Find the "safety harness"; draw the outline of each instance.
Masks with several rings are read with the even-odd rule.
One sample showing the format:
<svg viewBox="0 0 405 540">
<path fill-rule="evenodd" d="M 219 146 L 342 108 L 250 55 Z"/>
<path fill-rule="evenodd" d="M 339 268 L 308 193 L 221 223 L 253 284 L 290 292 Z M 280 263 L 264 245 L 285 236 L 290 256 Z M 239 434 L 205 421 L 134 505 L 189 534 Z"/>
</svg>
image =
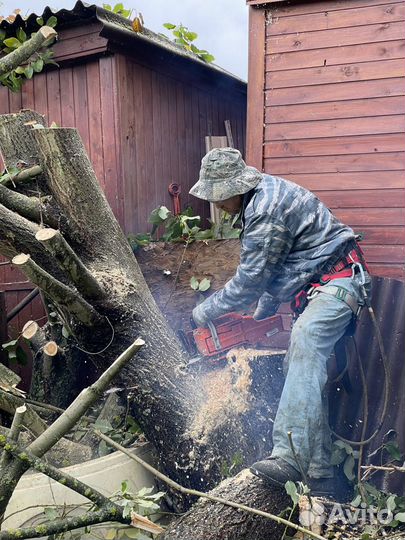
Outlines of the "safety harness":
<svg viewBox="0 0 405 540">
<path fill-rule="evenodd" d="M 357 299 L 344 288 L 336 285 L 330 285 L 331 281 L 341 278 L 353 278 L 356 274 L 360 274 L 360 285 L 364 285 L 365 281 L 365 277 L 364 270 L 368 271 L 368 269 L 362 250 L 356 241 L 354 247 L 326 273 L 320 276 L 319 280 L 311 283 L 297 294 L 291 303 L 291 307 L 295 319 L 303 312 L 309 301 L 319 294 L 322 293 L 331 295 L 346 303 L 350 308 L 356 318 L 359 314 L 362 306 L 358 303 Z"/>
<path fill-rule="evenodd" d="M 341 375 L 343 386 L 348 393 L 351 393 L 352 387 L 347 370 L 348 361 L 346 347 L 347 338 L 353 336 L 355 333 L 358 317 L 364 304 L 359 304 L 358 300 L 344 288 L 339 286 L 330 284 L 331 281 L 341 278 L 353 277 L 358 274 L 360 275 L 359 285 L 363 290 L 365 283 L 365 275 L 364 270 L 368 271 L 368 267 L 361 249 L 356 241 L 354 247 L 340 260 L 336 263 L 328 273 L 322 275 L 317 282 L 310 283 L 306 288 L 297 294 L 291 304 L 291 308 L 293 312 L 293 321 L 295 321 L 304 310 L 309 301 L 321 293 L 331 295 L 344 302 L 349 306 L 352 311 L 352 318 L 344 334 L 336 343 L 334 349 L 337 367 L 338 371 Z"/>
</svg>

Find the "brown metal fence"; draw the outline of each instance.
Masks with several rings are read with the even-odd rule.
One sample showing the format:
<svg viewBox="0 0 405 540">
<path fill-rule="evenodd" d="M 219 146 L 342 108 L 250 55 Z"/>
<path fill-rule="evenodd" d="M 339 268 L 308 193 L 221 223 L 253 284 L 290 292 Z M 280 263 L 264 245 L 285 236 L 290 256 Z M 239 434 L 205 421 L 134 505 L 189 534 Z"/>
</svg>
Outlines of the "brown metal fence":
<svg viewBox="0 0 405 540">
<path fill-rule="evenodd" d="M 405 451 L 405 370 L 404 345 L 405 323 L 404 319 L 405 305 L 404 283 L 394 279 L 374 277 L 372 302 L 381 330 L 388 359 L 388 406 L 381 429 L 367 448 L 367 455 L 371 454 L 392 437 L 403 453 Z M 352 393 L 346 393 L 341 385 L 331 387 L 332 423 L 338 433 L 352 440 L 360 441 L 364 421 L 368 423 L 366 438 L 374 432 L 382 419 L 384 398 L 384 371 L 375 331 L 368 313 L 363 310 L 355 338 L 358 346 L 359 356 L 364 367 L 369 405 L 366 418 L 363 411 L 364 390 L 362 386 L 357 355 L 353 347 L 350 347 L 349 370 L 353 388 Z M 390 474 L 385 473 L 376 476 L 381 488 L 399 493 L 405 493 L 404 477 L 402 473 Z M 381 452 L 377 452 L 371 460 L 374 465 L 381 465 Z"/>
</svg>

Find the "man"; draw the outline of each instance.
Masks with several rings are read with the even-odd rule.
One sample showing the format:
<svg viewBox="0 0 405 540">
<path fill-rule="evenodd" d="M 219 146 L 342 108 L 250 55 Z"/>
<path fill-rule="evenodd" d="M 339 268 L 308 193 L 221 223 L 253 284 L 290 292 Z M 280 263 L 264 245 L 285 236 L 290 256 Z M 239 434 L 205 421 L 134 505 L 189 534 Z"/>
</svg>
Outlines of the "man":
<svg viewBox="0 0 405 540">
<path fill-rule="evenodd" d="M 293 326 L 287 358 L 289 367 L 273 429 L 273 450 L 270 458 L 253 464 L 251 469 L 254 474 L 275 485 L 283 485 L 288 480 L 296 481 L 301 478 L 300 467 L 316 484 L 334 476 L 330 463 L 331 441 L 326 401 L 324 391 L 327 379 L 327 362 L 336 343 L 343 335 L 363 303 L 361 283 L 370 279 L 363 269 L 364 260 L 355 240 L 352 229 L 338 221 L 324 204 L 308 190 L 282 178 L 260 173 L 256 168 L 246 166 L 238 150 L 228 148 L 211 150 L 203 159 L 199 180 L 189 192 L 196 197 L 212 202 L 219 208 L 233 214 L 241 213 L 242 222 L 240 263 L 234 276 L 225 286 L 196 307 L 192 313 L 197 326 L 206 326 L 207 322 L 229 312 L 247 308 L 254 302 L 258 302 L 253 318 L 260 319 L 273 315 L 282 302 L 292 301 L 302 312 Z M 290 433 L 299 462 L 294 455 L 288 433 Z"/>
</svg>

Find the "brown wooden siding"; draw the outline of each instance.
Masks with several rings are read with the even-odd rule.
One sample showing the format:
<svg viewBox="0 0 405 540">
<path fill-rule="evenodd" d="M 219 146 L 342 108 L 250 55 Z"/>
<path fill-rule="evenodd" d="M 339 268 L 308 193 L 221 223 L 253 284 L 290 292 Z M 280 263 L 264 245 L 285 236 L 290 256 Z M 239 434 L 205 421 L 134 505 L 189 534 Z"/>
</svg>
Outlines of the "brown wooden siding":
<svg viewBox="0 0 405 540">
<path fill-rule="evenodd" d="M 405 243 L 405 2 L 396 0 L 339 0 L 295 3 L 288 5 L 272 3 L 264 8 L 249 8 L 254 12 L 261 11 L 266 21 L 266 44 L 264 58 L 258 58 L 258 64 L 263 65 L 265 105 L 262 113 L 265 126 L 263 137 L 263 167 L 266 172 L 283 176 L 315 191 L 340 219 L 365 234 L 364 250 L 375 274 L 404 278 Z"/>
<path fill-rule="evenodd" d="M 245 118 L 246 96 L 226 93 L 188 82 L 186 77 L 182 80 L 157 71 L 121 55 L 117 55 L 117 68 L 121 91 L 118 101 L 122 152 L 122 177 L 125 196 L 124 205 L 124 228 L 126 232 L 144 231 L 149 227 L 146 222 L 151 211 L 162 203 L 172 210 L 172 201 L 168 192 L 169 183 L 175 182 L 181 185 L 181 203 L 183 208 L 191 204 L 195 213 L 205 217 L 209 217 L 209 208 L 206 203 L 188 195 L 189 188 L 197 181 L 201 159 L 205 153 L 205 135 L 225 135 L 224 120 L 230 120 L 235 144 L 243 153 L 245 144 Z"/>
</svg>

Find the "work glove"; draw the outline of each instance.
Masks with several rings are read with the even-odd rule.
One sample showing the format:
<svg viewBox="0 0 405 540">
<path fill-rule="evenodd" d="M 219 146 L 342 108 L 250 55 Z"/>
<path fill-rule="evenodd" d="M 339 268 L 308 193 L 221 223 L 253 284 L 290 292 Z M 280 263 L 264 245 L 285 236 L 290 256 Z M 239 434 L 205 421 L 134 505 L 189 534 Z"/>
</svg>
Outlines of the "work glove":
<svg viewBox="0 0 405 540">
<path fill-rule="evenodd" d="M 275 314 L 280 306 L 280 302 L 275 299 L 267 292 L 266 292 L 259 298 L 256 309 L 252 317 L 256 320 L 262 320 L 271 316 Z"/>
<path fill-rule="evenodd" d="M 193 310 L 192 315 L 194 321 L 197 326 L 197 327 L 202 328 L 207 327 L 207 323 L 212 319 L 204 312 L 203 305 L 203 303 L 201 303 L 196 306 Z"/>
</svg>

